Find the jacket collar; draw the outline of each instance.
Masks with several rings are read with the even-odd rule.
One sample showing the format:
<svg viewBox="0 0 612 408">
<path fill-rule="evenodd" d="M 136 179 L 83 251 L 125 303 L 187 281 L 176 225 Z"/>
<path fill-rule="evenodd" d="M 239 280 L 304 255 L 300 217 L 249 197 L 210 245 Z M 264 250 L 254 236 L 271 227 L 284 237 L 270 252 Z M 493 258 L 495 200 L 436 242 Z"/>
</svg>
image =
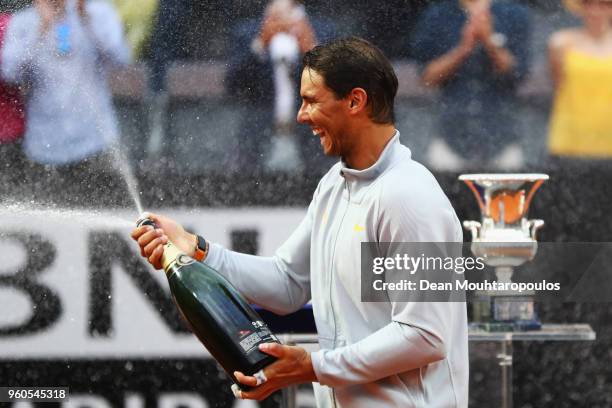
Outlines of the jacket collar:
<svg viewBox="0 0 612 408">
<path fill-rule="evenodd" d="M 350 169 L 343 160 L 341 163 L 340 172 L 341 176 L 348 180 L 365 181 L 373 180 L 389 168 L 393 160 L 394 153 L 400 145 L 399 139 L 400 135 L 398 130 L 396 130 L 394 135 L 388 142 L 377 161 L 370 167 L 362 170 Z"/>
</svg>

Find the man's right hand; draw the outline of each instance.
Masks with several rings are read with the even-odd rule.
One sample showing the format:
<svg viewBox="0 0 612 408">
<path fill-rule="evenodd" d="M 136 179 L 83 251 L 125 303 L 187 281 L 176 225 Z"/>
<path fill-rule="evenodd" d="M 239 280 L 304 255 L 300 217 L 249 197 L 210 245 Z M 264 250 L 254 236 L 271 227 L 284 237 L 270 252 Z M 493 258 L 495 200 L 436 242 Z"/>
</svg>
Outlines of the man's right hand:
<svg viewBox="0 0 612 408">
<path fill-rule="evenodd" d="M 151 213 L 142 214 L 157 224 L 157 229 L 147 225 L 135 228 L 131 233 L 131 237 L 138 243 L 143 257 L 147 258 L 148 262 L 156 269 L 162 269 L 161 259 L 163 252 L 163 245 L 170 241 L 180 250 L 190 256 L 194 256 L 197 243 L 197 236 L 188 232 L 177 222 L 167 217 Z"/>
</svg>

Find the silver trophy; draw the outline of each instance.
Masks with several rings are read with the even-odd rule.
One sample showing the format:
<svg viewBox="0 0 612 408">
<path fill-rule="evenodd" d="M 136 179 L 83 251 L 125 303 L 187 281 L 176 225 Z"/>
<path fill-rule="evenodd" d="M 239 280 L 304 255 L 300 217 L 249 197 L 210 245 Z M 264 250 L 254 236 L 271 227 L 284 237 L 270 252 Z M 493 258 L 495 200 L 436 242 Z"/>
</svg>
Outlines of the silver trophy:
<svg viewBox="0 0 612 408">
<path fill-rule="evenodd" d="M 514 268 L 534 258 L 537 251 L 537 232 L 545 223 L 541 220 L 530 220 L 526 218 L 531 201 L 536 191 L 549 176 L 544 174 L 466 174 L 459 177 L 473 192 L 478 202 L 482 217 L 481 221 L 464 221 L 463 226 L 472 233 L 471 250 L 474 256 L 483 258 L 484 262 L 495 269 L 496 278 L 498 283 L 511 283 Z M 504 291 L 476 291 L 473 306 L 473 320 L 487 330 L 497 331 L 538 329 L 541 325 L 534 310 L 534 293 L 525 291 L 518 293 L 512 290 Z"/>
</svg>

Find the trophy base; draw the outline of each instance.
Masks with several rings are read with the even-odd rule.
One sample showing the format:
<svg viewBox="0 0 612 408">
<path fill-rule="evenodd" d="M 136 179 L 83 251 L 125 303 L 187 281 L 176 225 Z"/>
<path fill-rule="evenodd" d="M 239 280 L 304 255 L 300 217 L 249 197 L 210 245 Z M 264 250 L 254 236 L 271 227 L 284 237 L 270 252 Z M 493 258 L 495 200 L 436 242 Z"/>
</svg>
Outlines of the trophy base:
<svg viewBox="0 0 612 408">
<path fill-rule="evenodd" d="M 480 330 L 488 332 L 516 332 L 531 331 L 540 330 L 542 326 L 541 322 L 537 320 L 531 320 L 529 321 L 499 322 L 491 321 L 493 322 L 474 322 L 470 324 L 470 327 Z"/>
<path fill-rule="evenodd" d="M 508 295 L 504 296 L 486 294 L 481 292 L 476 301 L 472 303 L 473 319 L 472 326 L 488 332 L 509 332 L 539 330 L 542 325 L 535 310 L 533 297 L 529 295 L 525 296 L 512 296 Z"/>
<path fill-rule="evenodd" d="M 537 320 L 533 298 L 532 296 L 491 296 L 491 309 L 492 321 L 506 322 L 527 321 L 533 321 Z"/>
</svg>

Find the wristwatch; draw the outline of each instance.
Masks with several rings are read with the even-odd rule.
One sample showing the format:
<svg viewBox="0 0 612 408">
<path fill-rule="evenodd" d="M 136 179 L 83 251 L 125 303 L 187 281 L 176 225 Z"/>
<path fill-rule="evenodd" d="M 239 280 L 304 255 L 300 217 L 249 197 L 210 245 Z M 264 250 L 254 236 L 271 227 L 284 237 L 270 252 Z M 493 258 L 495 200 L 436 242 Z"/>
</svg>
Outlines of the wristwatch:
<svg viewBox="0 0 612 408">
<path fill-rule="evenodd" d="M 491 44 L 497 48 L 502 48 L 506 45 L 507 41 L 507 37 L 503 33 L 495 32 L 489 38 Z"/>
<path fill-rule="evenodd" d="M 195 250 L 194 259 L 201 262 L 202 261 L 206 258 L 207 254 L 208 254 L 209 244 L 202 236 L 198 235 L 197 236 L 196 246 Z"/>
</svg>

